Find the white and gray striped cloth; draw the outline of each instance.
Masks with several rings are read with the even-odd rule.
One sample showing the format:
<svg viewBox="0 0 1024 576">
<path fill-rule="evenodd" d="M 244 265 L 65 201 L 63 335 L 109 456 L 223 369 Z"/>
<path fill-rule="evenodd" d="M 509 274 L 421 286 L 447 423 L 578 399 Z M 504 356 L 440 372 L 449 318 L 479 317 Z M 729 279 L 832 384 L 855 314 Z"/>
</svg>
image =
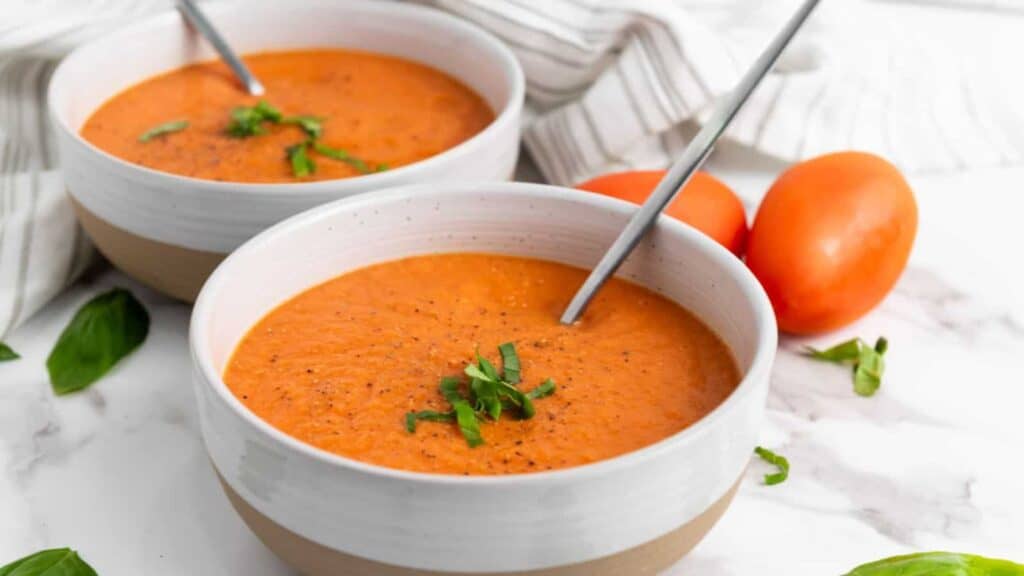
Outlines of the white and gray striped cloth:
<svg viewBox="0 0 1024 576">
<path fill-rule="evenodd" d="M 809 24 L 727 133 L 728 138 L 773 157 L 794 160 L 846 148 L 870 150 L 886 156 L 909 172 L 946 171 L 1024 162 L 1024 72 L 1018 62 L 1024 50 L 1024 3 L 1016 0 L 824 0 Z M 526 71 L 530 104 L 524 143 L 546 179 L 554 183 L 573 184 L 607 171 L 665 166 L 678 155 L 716 97 L 723 95 L 793 8 L 797 0 L 415 0 L 456 13 L 492 31 L 516 52 Z M 65 195 L 45 113 L 44 90 L 56 61 L 75 45 L 128 21 L 171 6 L 172 0 L 0 0 L 0 181 L 0 339 L 71 282 L 91 258 L 92 250 L 76 225 Z"/>
</svg>

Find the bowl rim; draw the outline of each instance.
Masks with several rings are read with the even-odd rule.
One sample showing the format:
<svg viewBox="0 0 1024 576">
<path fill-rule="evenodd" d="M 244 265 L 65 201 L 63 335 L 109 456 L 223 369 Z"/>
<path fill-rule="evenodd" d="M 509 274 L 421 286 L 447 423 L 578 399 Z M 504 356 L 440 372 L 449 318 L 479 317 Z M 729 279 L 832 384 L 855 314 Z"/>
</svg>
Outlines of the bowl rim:
<svg viewBox="0 0 1024 576">
<path fill-rule="evenodd" d="M 251 411 L 229 390 L 220 373 L 215 369 L 209 352 L 208 325 L 214 309 L 212 302 L 238 260 L 291 233 L 330 216 L 338 211 L 356 210 L 413 197 L 459 195 L 487 188 L 487 193 L 526 198 L 545 198 L 592 203 L 597 208 L 616 212 L 625 216 L 635 211 L 636 205 L 622 200 L 559 186 L 517 182 L 495 183 L 439 183 L 406 185 L 370 194 L 361 194 L 324 204 L 284 220 L 252 238 L 228 256 L 209 277 L 196 300 L 190 320 L 189 343 L 193 366 L 203 381 L 195 385 L 207 387 L 240 418 L 265 439 L 324 464 L 377 478 L 449 486 L 517 486 L 580 481 L 635 466 L 698 439 L 708 429 L 718 424 L 748 396 L 754 393 L 761 378 L 768 380 L 777 345 L 777 329 L 773 309 L 763 288 L 742 261 L 715 241 L 683 222 L 663 215 L 655 225 L 680 234 L 698 250 L 715 260 L 738 282 L 742 292 L 752 304 L 758 333 L 753 359 L 736 388 L 721 404 L 689 426 L 656 442 L 614 457 L 578 466 L 530 473 L 470 476 L 402 470 L 365 462 L 330 452 L 302 441 L 274 427 Z"/>
<path fill-rule="evenodd" d="M 437 165 L 464 156 L 480 146 L 490 137 L 503 132 L 508 124 L 518 121 L 525 101 L 525 76 L 521 66 L 511 49 L 490 32 L 470 21 L 458 18 L 439 9 L 410 3 L 351 0 L 342 3 L 314 0 L 308 6 L 330 10 L 376 11 L 383 16 L 401 11 L 424 21 L 433 21 L 443 26 L 461 29 L 477 43 L 491 48 L 510 85 L 508 96 L 500 110 L 492 110 L 496 116 L 479 132 L 456 145 L 432 156 L 387 171 L 344 178 L 302 182 L 246 182 L 220 181 L 181 175 L 154 169 L 127 161 L 99 148 L 82 137 L 79 131 L 71 128 L 63 111 L 57 109 L 58 96 L 72 88 L 65 77 L 83 54 L 110 45 L 116 45 L 122 38 L 170 26 L 174 20 L 184 27 L 184 22 L 177 10 L 170 8 L 120 27 L 108 34 L 101 35 L 75 48 L 56 67 L 47 88 L 48 113 L 54 126 L 71 138 L 73 142 L 95 158 L 108 163 L 122 173 L 139 175 L 155 180 L 160 187 L 202 189 L 208 191 L 257 195 L 309 193 L 342 194 L 372 187 L 381 188 L 413 180 L 434 169 Z M 240 4 L 215 4 L 205 8 L 210 15 L 241 11 Z M 122 91 L 154 77 L 158 73 L 145 76 L 119 91 L 107 95 L 99 106 L 88 112 L 89 117 L 100 107 Z M 406 58 L 451 76 L 479 95 L 478 91 L 456 74 L 450 74 L 413 58 Z M 323 48 L 361 49 L 354 47 L 312 45 L 288 50 Z M 187 65 L 210 60 L 205 59 L 186 62 L 168 70 L 172 71 Z M 276 50 L 254 50 L 244 54 L 258 54 Z M 284 6 L 263 0 L 266 6 Z"/>
</svg>

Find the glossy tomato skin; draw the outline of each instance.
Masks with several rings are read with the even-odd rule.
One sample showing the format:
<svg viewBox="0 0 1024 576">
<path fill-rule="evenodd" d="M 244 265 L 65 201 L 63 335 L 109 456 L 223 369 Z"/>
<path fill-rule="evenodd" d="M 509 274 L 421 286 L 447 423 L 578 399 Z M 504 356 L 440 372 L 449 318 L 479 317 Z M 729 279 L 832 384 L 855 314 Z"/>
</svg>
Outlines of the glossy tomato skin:
<svg viewBox="0 0 1024 576">
<path fill-rule="evenodd" d="M 744 209 L 740 200 L 730 188 L 718 179 L 704 172 L 697 172 L 666 210 L 666 214 L 687 223 L 703 232 L 738 256 L 742 257 L 748 231 Z M 614 173 L 598 177 L 576 186 L 577 188 L 641 204 L 650 194 L 665 174 L 665 170 L 645 170 Z"/>
<path fill-rule="evenodd" d="M 911 188 L 897 169 L 882 158 L 867 153 L 843 152 L 823 156 L 795 165 L 781 175 L 766 194 L 754 220 L 748 240 L 747 264 L 766 290 L 775 310 L 780 330 L 797 334 L 814 334 L 837 329 L 858 319 L 879 303 L 893 287 L 907 263 L 917 230 L 917 207 Z"/>
</svg>

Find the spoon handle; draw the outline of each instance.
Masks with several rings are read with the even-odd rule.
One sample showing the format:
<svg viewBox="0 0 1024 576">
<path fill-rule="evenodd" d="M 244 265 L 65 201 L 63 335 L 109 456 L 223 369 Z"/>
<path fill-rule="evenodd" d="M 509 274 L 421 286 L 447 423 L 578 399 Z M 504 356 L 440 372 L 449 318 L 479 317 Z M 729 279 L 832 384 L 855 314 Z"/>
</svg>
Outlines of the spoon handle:
<svg viewBox="0 0 1024 576">
<path fill-rule="evenodd" d="M 234 52 L 215 28 L 205 16 L 194 0 L 178 0 L 178 6 L 181 12 L 189 23 L 210 43 L 239 79 L 248 93 L 254 96 L 262 95 L 265 91 L 263 86 Z"/>
<path fill-rule="evenodd" d="M 671 168 L 642 206 L 638 209 L 574 296 L 561 317 L 562 324 L 572 324 L 578 319 L 597 292 L 614 273 L 635 247 L 660 214 L 698 169 L 710 153 L 715 143 L 799 29 L 820 0 L 805 0 L 730 93 L 715 108 L 709 119 L 687 147 L 682 156 Z"/>
</svg>

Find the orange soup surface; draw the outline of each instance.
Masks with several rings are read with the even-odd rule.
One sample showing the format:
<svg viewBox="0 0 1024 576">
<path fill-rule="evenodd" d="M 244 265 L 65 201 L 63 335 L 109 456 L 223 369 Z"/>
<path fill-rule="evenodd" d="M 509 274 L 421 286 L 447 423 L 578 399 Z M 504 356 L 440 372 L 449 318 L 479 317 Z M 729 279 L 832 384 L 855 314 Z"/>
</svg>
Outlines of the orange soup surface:
<svg viewBox="0 0 1024 576">
<path fill-rule="evenodd" d="M 266 133 L 244 138 L 231 138 L 226 132 L 233 108 L 256 105 L 262 99 L 286 116 L 310 115 L 322 120 L 322 143 L 364 161 L 371 168 L 392 168 L 425 159 L 455 146 L 483 130 L 495 116 L 481 97 L 457 80 L 433 68 L 401 58 L 349 50 L 325 49 L 260 53 L 243 57 L 247 64 L 264 85 L 267 93 L 259 98 L 246 94 L 227 67 L 220 60 L 195 64 L 144 81 L 111 98 L 88 119 L 80 132 L 84 138 L 104 151 L 135 164 L 190 177 L 237 182 L 297 182 L 285 148 L 304 141 L 305 133 L 295 124 L 266 125 Z M 362 173 L 352 164 L 311 153 L 317 170 L 301 180 L 322 180 L 352 177 Z M 188 121 L 187 128 L 140 142 L 139 137 L 155 126 L 178 120 Z"/>
<path fill-rule="evenodd" d="M 685 309 L 648 289 L 614 278 L 601 291 L 577 326 L 561 326 L 558 316 L 586 274 L 583 270 L 547 261 L 483 254 L 447 254 L 408 258 L 355 270 L 301 293 L 269 313 L 242 339 L 223 375 L 230 390 L 258 416 L 289 435 L 333 453 L 391 468 L 449 474 L 490 475 L 544 471 L 586 464 L 630 452 L 677 433 L 714 409 L 735 389 L 741 377 L 730 351 L 709 328 Z M 516 345 L 521 363 L 521 389 L 528 392 L 549 377 L 556 382 L 555 394 L 535 400 L 536 415 L 528 420 L 503 414 L 498 421 L 481 421 L 483 444 L 471 449 L 453 422 L 419 422 L 414 434 L 407 431 L 403 422 L 408 411 L 449 409 L 437 386 L 443 376 L 459 376 L 478 351 L 501 368 L 497 345 L 511 341 Z"/>
</svg>

